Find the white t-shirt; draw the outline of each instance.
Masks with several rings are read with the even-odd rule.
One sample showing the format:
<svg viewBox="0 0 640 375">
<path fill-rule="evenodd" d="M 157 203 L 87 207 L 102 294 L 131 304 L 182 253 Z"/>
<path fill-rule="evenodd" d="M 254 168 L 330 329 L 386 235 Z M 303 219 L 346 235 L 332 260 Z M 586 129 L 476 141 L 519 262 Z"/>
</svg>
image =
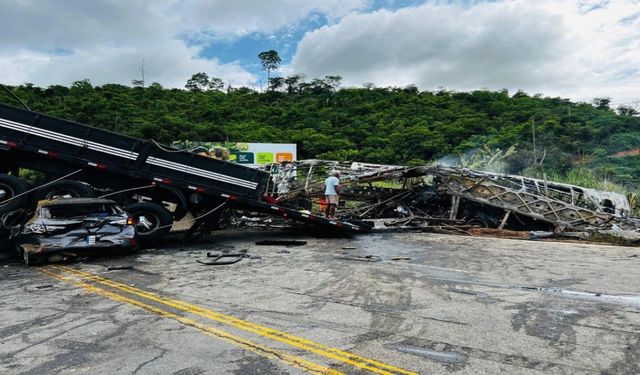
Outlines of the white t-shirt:
<svg viewBox="0 0 640 375">
<path fill-rule="evenodd" d="M 334 176 L 329 176 L 325 181 L 326 188 L 325 191 L 325 195 L 338 195 L 338 194 L 335 187 L 339 185 L 339 180 L 338 178 Z"/>
</svg>

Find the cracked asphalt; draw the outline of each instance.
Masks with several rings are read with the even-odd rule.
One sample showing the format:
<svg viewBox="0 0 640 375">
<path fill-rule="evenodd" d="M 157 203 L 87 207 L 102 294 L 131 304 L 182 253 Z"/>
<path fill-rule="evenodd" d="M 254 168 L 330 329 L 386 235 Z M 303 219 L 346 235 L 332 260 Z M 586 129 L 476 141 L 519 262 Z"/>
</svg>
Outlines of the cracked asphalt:
<svg viewBox="0 0 640 375">
<path fill-rule="evenodd" d="M 80 262 L 29 268 L 11 260 L 0 263 L 0 374 L 258 374 L 342 373 L 497 374 L 640 374 L 640 248 L 417 233 L 392 233 L 363 235 L 350 238 L 318 238 L 292 232 L 254 230 L 242 232 L 231 230 L 218 233 L 215 244 L 197 245 L 174 242 L 129 256 L 90 259 Z M 228 266 L 205 266 L 195 260 L 206 260 L 206 251 L 246 251 L 251 257 Z M 301 247 L 257 246 L 253 242 L 264 239 L 297 239 L 309 242 Z M 368 255 L 380 256 L 381 262 L 372 262 L 344 259 Z M 131 269 L 107 271 L 107 266 L 132 266 Z"/>
</svg>

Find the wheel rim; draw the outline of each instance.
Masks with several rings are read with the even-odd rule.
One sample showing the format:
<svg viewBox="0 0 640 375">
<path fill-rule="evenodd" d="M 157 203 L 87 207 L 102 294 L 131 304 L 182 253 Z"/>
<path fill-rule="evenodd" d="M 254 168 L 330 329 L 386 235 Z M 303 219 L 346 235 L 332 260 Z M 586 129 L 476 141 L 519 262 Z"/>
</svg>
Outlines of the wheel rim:
<svg viewBox="0 0 640 375">
<path fill-rule="evenodd" d="M 15 197 L 15 193 L 11 186 L 4 184 L 0 184 L 0 207 L 1 207 L 9 203 L 11 199 Z"/>
<path fill-rule="evenodd" d="M 481 219 L 477 218 L 474 218 L 466 222 L 468 225 L 475 226 L 481 228 L 489 228 L 489 224 L 485 221 Z"/>
<path fill-rule="evenodd" d="M 140 235 L 148 235 L 154 232 L 159 228 L 160 224 L 160 220 L 158 216 L 154 214 L 148 213 L 141 213 L 134 216 L 137 230 Z"/>
<path fill-rule="evenodd" d="M 77 191 L 73 189 L 58 189 L 47 192 L 46 199 L 69 198 L 76 198 L 81 197 L 81 194 Z"/>
</svg>

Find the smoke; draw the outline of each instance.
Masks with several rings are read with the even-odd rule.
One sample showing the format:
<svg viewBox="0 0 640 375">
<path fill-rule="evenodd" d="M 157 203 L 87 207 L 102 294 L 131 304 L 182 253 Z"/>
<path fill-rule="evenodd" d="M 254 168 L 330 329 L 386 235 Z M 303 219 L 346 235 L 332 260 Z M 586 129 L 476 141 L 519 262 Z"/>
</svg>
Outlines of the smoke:
<svg viewBox="0 0 640 375">
<path fill-rule="evenodd" d="M 432 163 L 433 165 L 449 167 L 460 167 L 461 165 L 460 161 L 460 157 L 455 156 L 451 155 L 448 155 L 438 159 Z"/>
<path fill-rule="evenodd" d="M 516 153 L 514 145 L 505 151 L 499 148 L 492 148 L 486 146 L 469 150 L 457 156 L 453 155 L 449 155 L 442 157 L 434 162 L 435 165 L 467 168 L 475 170 L 496 173 L 508 173 L 509 169 L 509 165 L 508 158 Z"/>
</svg>

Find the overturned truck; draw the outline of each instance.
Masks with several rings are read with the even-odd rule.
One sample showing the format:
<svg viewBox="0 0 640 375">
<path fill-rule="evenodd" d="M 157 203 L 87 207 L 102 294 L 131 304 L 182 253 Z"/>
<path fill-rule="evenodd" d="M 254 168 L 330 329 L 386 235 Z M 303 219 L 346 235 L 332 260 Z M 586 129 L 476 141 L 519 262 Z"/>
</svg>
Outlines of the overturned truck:
<svg viewBox="0 0 640 375">
<path fill-rule="evenodd" d="M 308 160 L 272 167 L 271 190 L 278 195 L 280 204 L 305 205 L 323 195 L 323 179 L 331 169 L 339 171 L 344 188 L 343 197 L 346 203 L 340 210 L 343 218 L 371 219 L 384 218 L 387 226 L 463 225 L 502 229 L 552 231 L 558 233 L 569 232 L 604 233 L 617 235 L 632 239 L 640 238 L 640 221 L 630 217 L 631 207 L 624 195 L 566 184 L 519 176 L 478 171 L 463 168 L 443 166 L 426 166 L 412 167 L 314 160 Z"/>
</svg>

